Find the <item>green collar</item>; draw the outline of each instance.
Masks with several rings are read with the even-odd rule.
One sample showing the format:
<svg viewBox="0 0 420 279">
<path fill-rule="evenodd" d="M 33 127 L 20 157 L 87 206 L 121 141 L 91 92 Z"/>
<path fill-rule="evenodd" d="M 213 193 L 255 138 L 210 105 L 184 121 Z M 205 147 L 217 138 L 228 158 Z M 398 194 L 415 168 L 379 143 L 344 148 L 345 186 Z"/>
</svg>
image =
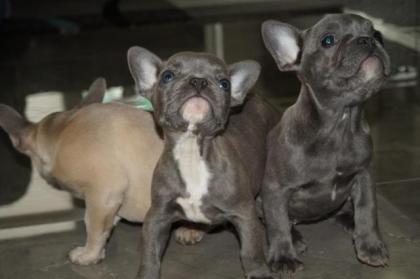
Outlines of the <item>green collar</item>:
<svg viewBox="0 0 420 279">
<path fill-rule="evenodd" d="M 145 97 L 140 95 L 137 95 L 137 96 L 129 100 L 128 103 L 130 105 L 143 110 L 152 112 L 154 110 L 151 101 Z"/>
<path fill-rule="evenodd" d="M 132 97 L 127 100 L 124 100 L 123 103 L 130 105 L 139 109 L 152 112 L 154 110 L 151 101 L 145 97 L 141 95 L 137 95 L 133 97 Z M 117 94 L 114 92 L 109 92 L 107 91 L 104 96 L 102 100 L 102 103 L 108 103 L 116 101 L 122 101 L 120 100 L 119 100 L 121 94 Z M 88 93 L 87 91 L 83 92 L 82 93 L 82 98 L 86 97 Z"/>
</svg>

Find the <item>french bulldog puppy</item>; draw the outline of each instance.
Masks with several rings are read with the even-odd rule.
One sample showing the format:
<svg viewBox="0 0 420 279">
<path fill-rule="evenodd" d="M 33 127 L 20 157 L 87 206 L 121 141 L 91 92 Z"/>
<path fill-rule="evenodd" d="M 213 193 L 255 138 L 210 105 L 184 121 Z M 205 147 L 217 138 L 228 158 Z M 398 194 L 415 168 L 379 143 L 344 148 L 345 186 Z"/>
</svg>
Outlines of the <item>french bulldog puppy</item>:
<svg viewBox="0 0 420 279">
<path fill-rule="evenodd" d="M 154 168 L 163 149 L 163 142 L 156 129 L 152 114 L 130 106 L 116 103 L 100 104 L 106 89 L 105 79 L 97 79 L 90 88 L 88 95 L 79 106 L 68 111 L 50 114 L 37 123 L 30 123 L 10 107 L 0 104 L 0 125 L 9 135 L 16 149 L 30 157 L 34 166 L 49 184 L 69 191 L 86 202 L 85 222 L 87 234 L 86 246 L 78 247 L 70 251 L 69 258 L 73 263 L 87 265 L 96 263 L 105 257 L 105 245 L 112 228 L 120 218 L 136 222 L 141 222 L 150 206 L 150 187 Z"/>
<path fill-rule="evenodd" d="M 255 198 L 260 189 L 264 171 L 266 136 L 279 118 L 277 112 L 255 95 L 246 100 L 247 94 L 256 82 L 260 72 L 259 63 L 252 61 L 244 61 L 227 66 L 223 61 L 212 55 L 204 53 L 184 52 L 176 54 L 164 61 L 144 48 L 133 47 L 128 50 L 129 67 L 139 89 L 153 101 L 155 120 L 164 132 L 165 146 L 154 173 L 152 184 L 152 203 L 144 221 L 142 234 L 141 263 L 137 278 L 155 279 L 160 277 L 161 258 L 168 241 L 172 223 L 185 220 L 208 225 L 213 225 L 229 222 L 233 224 L 238 233 L 241 245 L 240 255 L 246 278 L 277 278 L 266 265 L 264 253 L 264 235 L 262 225 L 257 215 Z"/>
<path fill-rule="evenodd" d="M 277 125 L 270 133 L 268 139 L 268 155 L 262 193 L 263 206 L 269 243 L 268 261 L 273 270 L 295 271 L 304 267 L 297 255 L 306 249 L 301 236 L 293 227 L 299 223 L 313 222 L 335 214 L 353 233 L 354 246 L 359 260 L 373 266 L 385 266 L 388 262 L 388 252 L 378 229 L 374 183 L 368 170 L 372 155 L 372 142 L 368 124 L 364 118 L 363 103 L 376 92 L 389 74 L 390 68 L 389 58 L 383 47 L 381 34 L 375 30 L 370 21 L 359 16 L 348 14 L 333 14 L 324 17 L 312 27 L 302 31 L 288 24 L 272 20 L 264 22 L 262 26 L 262 36 L 265 44 L 281 71 L 296 71 L 301 83 L 299 96 L 295 104 L 288 108 Z"/>
</svg>

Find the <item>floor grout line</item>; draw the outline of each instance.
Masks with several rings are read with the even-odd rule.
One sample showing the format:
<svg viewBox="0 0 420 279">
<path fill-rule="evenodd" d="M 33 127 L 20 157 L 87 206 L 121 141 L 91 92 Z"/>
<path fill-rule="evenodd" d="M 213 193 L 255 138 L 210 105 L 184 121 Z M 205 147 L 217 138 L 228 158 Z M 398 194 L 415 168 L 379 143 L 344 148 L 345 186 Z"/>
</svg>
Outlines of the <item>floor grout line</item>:
<svg viewBox="0 0 420 279">
<path fill-rule="evenodd" d="M 398 183 L 404 183 L 415 182 L 419 181 L 420 183 L 420 177 L 414 177 L 416 178 L 400 179 L 392 180 L 377 182 L 376 185 L 384 185 Z"/>
</svg>

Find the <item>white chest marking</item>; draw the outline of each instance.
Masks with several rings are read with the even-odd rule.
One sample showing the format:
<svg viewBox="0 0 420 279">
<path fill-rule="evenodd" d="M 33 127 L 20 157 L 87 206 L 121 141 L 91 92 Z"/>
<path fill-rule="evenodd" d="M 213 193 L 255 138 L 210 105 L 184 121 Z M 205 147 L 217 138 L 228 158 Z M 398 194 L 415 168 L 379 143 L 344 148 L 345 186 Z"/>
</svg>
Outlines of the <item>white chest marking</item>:
<svg viewBox="0 0 420 279">
<path fill-rule="evenodd" d="M 200 208 L 202 204 L 202 197 L 208 193 L 208 185 L 211 175 L 205 162 L 201 156 L 199 147 L 197 141 L 197 137 L 192 132 L 188 131 L 181 136 L 178 140 L 173 151 L 174 157 L 176 159 L 181 176 L 186 188 L 187 197 L 180 197 L 175 200 L 183 209 L 187 218 L 194 222 L 210 223 L 210 221 L 202 212 Z"/>
</svg>

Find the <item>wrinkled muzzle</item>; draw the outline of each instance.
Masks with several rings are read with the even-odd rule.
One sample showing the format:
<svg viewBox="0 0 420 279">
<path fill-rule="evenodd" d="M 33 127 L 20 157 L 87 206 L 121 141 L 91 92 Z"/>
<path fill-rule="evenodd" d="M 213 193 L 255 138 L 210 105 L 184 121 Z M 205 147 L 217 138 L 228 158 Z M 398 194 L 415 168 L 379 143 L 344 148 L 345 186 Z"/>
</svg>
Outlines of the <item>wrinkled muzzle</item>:
<svg viewBox="0 0 420 279">
<path fill-rule="evenodd" d="M 339 48 L 337 74 L 343 78 L 351 78 L 359 74 L 366 75 L 365 79 L 369 80 L 376 76 L 381 77 L 389 75 L 390 64 L 388 56 L 383 48 L 374 38 L 361 36 L 353 39 L 344 46 Z"/>
</svg>

